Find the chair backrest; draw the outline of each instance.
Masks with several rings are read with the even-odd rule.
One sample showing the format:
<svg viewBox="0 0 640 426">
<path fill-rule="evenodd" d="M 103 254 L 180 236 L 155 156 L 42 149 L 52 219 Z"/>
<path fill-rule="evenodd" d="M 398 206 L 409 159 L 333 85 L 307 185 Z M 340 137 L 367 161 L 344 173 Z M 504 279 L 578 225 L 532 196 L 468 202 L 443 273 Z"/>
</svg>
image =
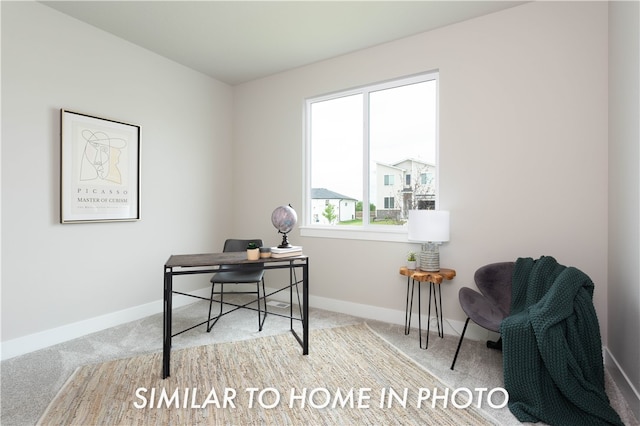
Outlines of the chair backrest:
<svg viewBox="0 0 640 426">
<path fill-rule="evenodd" d="M 263 243 L 261 239 L 227 239 L 224 244 L 223 252 L 242 252 L 246 251 L 248 245 L 251 241 L 256 244 L 260 247 L 262 247 Z M 264 269 L 264 263 L 256 263 L 254 264 L 249 264 L 245 265 L 237 266 L 235 268 L 239 267 L 248 272 L 253 271 Z M 226 269 L 229 267 L 222 265 L 219 269 Z"/>
<path fill-rule="evenodd" d="M 486 265 L 478 269 L 473 276 L 477 287 L 484 296 L 493 301 L 498 308 L 505 314 L 505 317 L 509 315 L 511 302 L 512 278 L 515 262 L 499 262 Z"/>
<path fill-rule="evenodd" d="M 249 243 L 253 242 L 254 243 L 261 247 L 264 245 L 261 239 L 227 239 L 224 244 L 223 252 L 241 252 L 246 250 Z"/>
</svg>

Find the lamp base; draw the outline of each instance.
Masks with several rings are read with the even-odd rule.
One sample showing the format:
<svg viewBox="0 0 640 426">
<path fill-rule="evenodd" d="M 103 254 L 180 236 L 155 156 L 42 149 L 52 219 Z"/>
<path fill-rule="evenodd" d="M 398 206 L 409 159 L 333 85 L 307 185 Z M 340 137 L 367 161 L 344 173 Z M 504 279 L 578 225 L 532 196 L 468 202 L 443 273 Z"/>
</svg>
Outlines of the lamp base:
<svg viewBox="0 0 640 426">
<path fill-rule="evenodd" d="M 433 243 L 423 244 L 423 249 L 420 255 L 420 264 L 419 269 L 426 272 L 436 272 L 440 270 L 439 251 L 438 244 Z"/>
</svg>

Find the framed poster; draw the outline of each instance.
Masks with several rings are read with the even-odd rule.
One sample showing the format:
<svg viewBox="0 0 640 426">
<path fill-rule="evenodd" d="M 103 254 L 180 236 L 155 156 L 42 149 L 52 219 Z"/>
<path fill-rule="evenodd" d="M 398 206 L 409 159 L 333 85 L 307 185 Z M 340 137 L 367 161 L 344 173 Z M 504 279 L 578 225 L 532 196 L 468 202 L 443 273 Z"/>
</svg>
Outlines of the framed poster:
<svg viewBox="0 0 640 426">
<path fill-rule="evenodd" d="M 61 109 L 61 223 L 103 222 L 108 221 L 134 221 L 140 219 L 140 126 L 69 111 Z"/>
</svg>

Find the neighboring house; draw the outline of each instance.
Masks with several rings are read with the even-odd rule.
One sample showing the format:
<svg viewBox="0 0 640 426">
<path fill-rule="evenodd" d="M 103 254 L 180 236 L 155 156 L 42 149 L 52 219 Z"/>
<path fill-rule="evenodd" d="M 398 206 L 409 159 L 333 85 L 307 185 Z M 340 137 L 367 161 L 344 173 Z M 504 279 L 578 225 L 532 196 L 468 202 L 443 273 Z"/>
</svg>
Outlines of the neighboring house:
<svg viewBox="0 0 640 426">
<path fill-rule="evenodd" d="M 387 218 L 400 219 L 407 218 L 408 210 L 415 209 L 435 209 L 436 169 L 435 165 L 414 159 L 407 159 L 393 164 L 376 163 L 377 187 L 375 204 L 376 208 L 376 219 L 383 219 Z"/>
<path fill-rule="evenodd" d="M 325 188 L 311 188 L 311 200 L 312 222 L 315 224 L 331 224 L 323 214 L 326 210 L 328 205 L 333 205 L 334 212 L 336 219 L 333 223 L 352 220 L 356 218 L 356 200 L 352 198 L 329 190 Z"/>
</svg>

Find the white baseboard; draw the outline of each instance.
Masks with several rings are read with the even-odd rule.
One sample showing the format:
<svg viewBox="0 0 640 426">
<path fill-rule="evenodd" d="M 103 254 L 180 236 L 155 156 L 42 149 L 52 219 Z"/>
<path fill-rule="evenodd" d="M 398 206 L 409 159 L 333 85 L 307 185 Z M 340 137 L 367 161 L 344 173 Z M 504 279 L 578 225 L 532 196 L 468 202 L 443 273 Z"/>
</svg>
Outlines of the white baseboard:
<svg viewBox="0 0 640 426">
<path fill-rule="evenodd" d="M 5 360 L 68 341 L 115 326 L 140 319 L 163 312 L 163 301 L 159 300 L 145 304 L 69 324 L 0 343 L 0 359 Z M 173 298 L 173 307 L 178 307 L 193 303 L 193 299 L 178 295 Z M 207 287 L 189 293 L 200 296 L 209 297 L 211 288 Z"/>
<path fill-rule="evenodd" d="M 163 312 L 163 300 L 156 301 L 77 322 L 6 341 L 0 343 L 0 359 L 5 360 L 71 340 L 112 327 L 140 319 Z M 401 325 L 404 325 L 405 315 L 404 311 L 356 303 L 310 295 L 308 304 L 312 307 L 378 321 Z M 477 340 L 495 339 L 495 334 L 487 331 L 470 322 L 465 335 L 466 338 Z M 464 322 L 444 318 L 444 334 L 459 336 L 464 326 Z M 192 298 L 176 295 L 173 301 L 173 308 L 181 307 L 194 302 Z M 283 291 L 270 297 L 270 299 L 288 302 L 289 298 L 288 292 Z M 203 297 L 209 297 L 211 288 L 207 287 L 189 293 Z M 411 320 L 412 327 L 417 328 L 418 324 L 418 316 L 414 313 Z M 436 328 L 435 317 L 431 318 L 432 332 Z M 423 328 L 426 329 L 426 315 L 422 315 Z M 268 289 L 268 294 L 275 289 Z"/>
<path fill-rule="evenodd" d="M 632 410 L 636 418 L 640 418 L 640 390 L 635 388 L 635 387 L 628 376 L 614 357 L 606 346 L 603 351 L 604 353 L 604 359 L 605 365 L 613 378 L 628 404 L 630 409 Z"/>
<path fill-rule="evenodd" d="M 363 318 L 385 322 L 404 326 L 405 320 L 405 312 L 400 310 L 385 308 L 311 295 L 309 296 L 309 305 L 312 307 Z M 498 334 L 489 331 L 478 326 L 470 321 L 464 336 L 472 340 L 497 340 Z M 460 336 L 464 327 L 464 321 L 451 320 L 443 317 L 444 327 L 444 334 Z M 289 303 L 289 298 L 288 293 L 283 291 L 269 298 Z M 418 328 L 418 315 L 414 312 L 411 317 L 411 324 L 412 328 Z M 431 317 L 431 331 L 434 331 L 436 326 L 435 315 Z M 426 329 L 427 314 L 422 314 L 422 323 L 423 329 Z M 267 294 L 275 290 L 267 288 Z"/>
</svg>

